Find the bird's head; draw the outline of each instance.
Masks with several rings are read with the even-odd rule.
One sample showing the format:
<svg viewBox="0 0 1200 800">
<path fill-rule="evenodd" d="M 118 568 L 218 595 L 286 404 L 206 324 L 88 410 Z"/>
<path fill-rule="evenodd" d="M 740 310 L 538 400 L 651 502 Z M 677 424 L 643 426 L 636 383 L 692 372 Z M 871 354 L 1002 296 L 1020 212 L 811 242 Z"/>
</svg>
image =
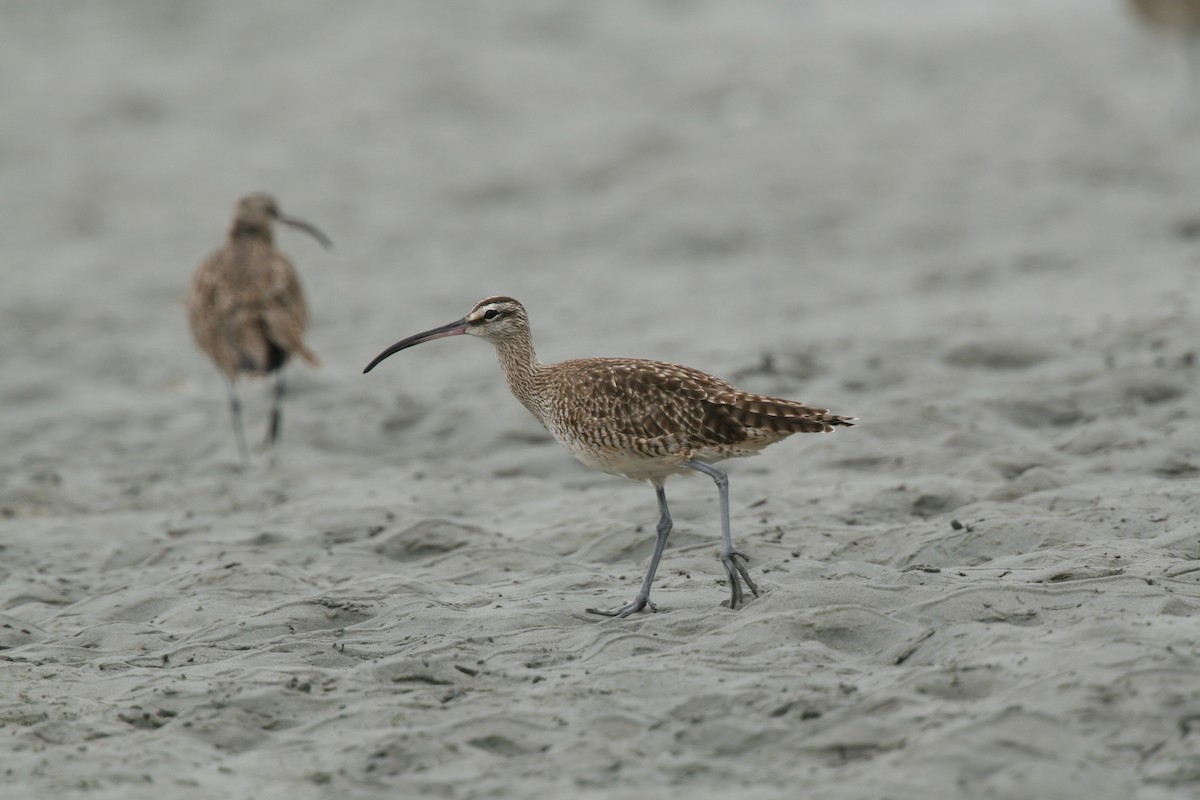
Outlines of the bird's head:
<svg viewBox="0 0 1200 800">
<path fill-rule="evenodd" d="M 494 296 L 478 301 L 466 316 L 460 319 L 401 340 L 387 349 L 378 356 L 364 369 L 364 373 L 372 370 L 377 364 L 397 352 L 434 339 L 460 335 L 473 335 L 487 340 L 498 346 L 519 337 L 528 335 L 529 325 L 525 309 L 520 302 L 513 298 L 504 296 Z"/>
<path fill-rule="evenodd" d="M 271 222 L 278 222 L 306 232 L 320 243 L 324 248 L 329 249 L 333 244 L 324 233 L 308 222 L 282 214 L 274 197 L 268 193 L 256 192 L 241 197 L 237 202 L 229 236 L 259 237 L 272 241 Z"/>
</svg>

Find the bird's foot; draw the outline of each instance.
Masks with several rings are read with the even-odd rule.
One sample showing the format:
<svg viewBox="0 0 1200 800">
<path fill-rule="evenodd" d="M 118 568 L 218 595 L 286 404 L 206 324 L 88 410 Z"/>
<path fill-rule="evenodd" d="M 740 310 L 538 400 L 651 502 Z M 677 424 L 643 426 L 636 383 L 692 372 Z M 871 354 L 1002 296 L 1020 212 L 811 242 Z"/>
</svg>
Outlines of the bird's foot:
<svg viewBox="0 0 1200 800">
<path fill-rule="evenodd" d="M 623 618 L 627 617 L 644 609 L 647 609 L 652 612 L 657 612 L 657 608 L 655 604 L 651 602 L 646 598 L 639 597 L 634 600 L 622 606 L 609 609 L 591 608 L 585 609 L 589 613 L 611 617 Z"/>
<path fill-rule="evenodd" d="M 744 603 L 744 594 L 741 582 L 742 578 L 755 597 L 759 596 L 758 588 L 750 576 L 746 567 L 742 561 L 749 561 L 748 556 L 739 550 L 732 549 L 728 552 L 722 552 L 720 559 L 728 577 L 731 589 L 730 608 L 735 609 Z"/>
</svg>

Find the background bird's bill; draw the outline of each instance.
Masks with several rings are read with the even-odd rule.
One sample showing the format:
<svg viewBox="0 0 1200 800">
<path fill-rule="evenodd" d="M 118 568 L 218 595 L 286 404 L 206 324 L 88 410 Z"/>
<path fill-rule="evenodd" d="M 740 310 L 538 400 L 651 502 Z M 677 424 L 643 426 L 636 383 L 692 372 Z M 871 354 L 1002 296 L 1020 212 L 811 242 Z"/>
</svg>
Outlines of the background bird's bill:
<svg viewBox="0 0 1200 800">
<path fill-rule="evenodd" d="M 324 249 L 328 250 L 332 248 L 332 242 L 325 234 L 312 224 L 294 217 L 286 216 L 282 214 L 277 214 L 276 218 L 278 222 L 303 231 L 309 234 L 321 244 Z"/>
</svg>

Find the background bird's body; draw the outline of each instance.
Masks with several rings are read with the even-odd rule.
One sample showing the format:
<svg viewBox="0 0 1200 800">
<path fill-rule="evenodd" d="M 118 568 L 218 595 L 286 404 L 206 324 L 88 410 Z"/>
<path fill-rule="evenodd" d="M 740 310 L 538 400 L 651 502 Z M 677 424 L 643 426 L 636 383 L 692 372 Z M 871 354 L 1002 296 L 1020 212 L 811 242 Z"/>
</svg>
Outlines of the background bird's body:
<svg viewBox="0 0 1200 800">
<path fill-rule="evenodd" d="M 308 312 L 301 284 L 292 262 L 275 247 L 272 226 L 275 220 L 307 231 L 326 247 L 329 239 L 308 223 L 281 215 L 273 198 L 259 192 L 239 199 L 225 245 L 208 257 L 195 272 L 187 302 L 188 317 L 194 340 L 226 378 L 235 433 L 243 463 L 248 459 L 235 383 L 242 376 L 275 376 L 274 401 L 266 441 L 268 445 L 278 438 L 284 385 L 282 370 L 293 354 L 316 366 L 319 360 L 303 341 Z"/>
<path fill-rule="evenodd" d="M 759 593 L 744 564 L 747 557 L 733 546 L 730 527 L 727 475 L 712 464 L 727 458 L 751 455 L 793 433 L 831 431 L 837 426 L 851 426 L 853 418 L 829 414 L 828 410 L 792 401 L 749 393 L 704 372 L 670 363 L 638 359 L 588 358 L 543 365 L 536 358 L 527 314 L 522 304 L 510 297 L 496 296 L 479 301 L 464 318 L 403 340 L 376 356 L 364 372 L 396 352 L 433 339 L 466 334 L 484 338 L 494 345 L 511 392 L 580 462 L 599 470 L 653 483 L 660 511 L 655 547 L 641 587 L 633 601 L 611 609 L 590 608 L 589 612 L 622 618 L 645 608 L 656 609 L 649 599 L 651 586 L 672 525 L 663 480 L 673 474 L 697 471 L 711 476 L 719 489 L 722 530 L 721 561 L 730 583 L 730 608 L 736 608 L 743 600 L 742 580 L 755 596 Z"/>
<path fill-rule="evenodd" d="M 241 375 L 265 376 L 283 367 L 294 353 L 315 366 L 320 361 L 303 341 L 308 312 L 302 288 L 293 265 L 268 239 L 243 237 L 233 240 L 210 256 L 197 271 L 188 303 L 189 319 L 196 342 L 226 377 L 234 381 Z"/>
</svg>

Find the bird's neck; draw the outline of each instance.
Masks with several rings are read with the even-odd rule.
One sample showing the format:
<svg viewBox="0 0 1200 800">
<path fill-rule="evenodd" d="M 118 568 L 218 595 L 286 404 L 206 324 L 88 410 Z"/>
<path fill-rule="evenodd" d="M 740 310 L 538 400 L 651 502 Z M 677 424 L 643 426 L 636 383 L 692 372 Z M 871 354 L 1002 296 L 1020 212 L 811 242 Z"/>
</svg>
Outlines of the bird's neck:
<svg viewBox="0 0 1200 800">
<path fill-rule="evenodd" d="M 270 225 L 247 220 L 235 220 L 229 231 L 230 242 L 235 244 L 249 242 L 257 242 L 273 245 L 273 233 Z"/>
<path fill-rule="evenodd" d="M 537 373 L 543 367 L 537 359 L 530 336 L 526 333 L 496 344 L 497 353 L 508 385 L 513 394 L 534 416 L 543 421 L 543 407 L 538 389 Z"/>
</svg>

